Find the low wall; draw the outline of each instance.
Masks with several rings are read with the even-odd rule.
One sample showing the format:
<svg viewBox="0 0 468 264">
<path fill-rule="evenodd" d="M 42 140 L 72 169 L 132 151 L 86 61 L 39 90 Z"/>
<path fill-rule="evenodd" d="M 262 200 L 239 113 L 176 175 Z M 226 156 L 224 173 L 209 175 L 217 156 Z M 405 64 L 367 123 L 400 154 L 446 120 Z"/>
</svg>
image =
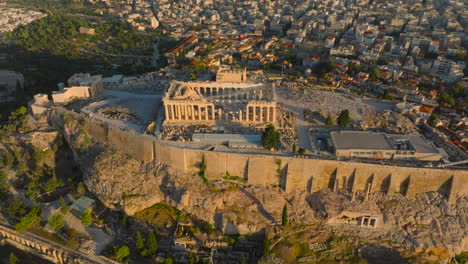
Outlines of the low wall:
<svg viewBox="0 0 468 264">
<path fill-rule="evenodd" d="M 73 113 L 74 116 L 84 120 L 84 127 L 88 135 L 98 140 L 107 142 L 138 159 L 148 162 L 154 160 L 158 161 L 182 172 L 194 173 L 199 171 L 199 166 L 204 158 L 207 164 L 206 175 L 210 180 L 222 179 L 228 171 L 231 176 L 237 176 L 245 179 L 248 184 L 261 185 L 279 185 L 287 192 L 295 190 L 314 192 L 324 188 L 339 189 L 345 189 L 352 191 L 384 192 L 388 194 L 401 193 L 408 197 L 412 197 L 419 193 L 436 191 L 447 195 L 450 203 L 455 202 L 457 196 L 468 194 L 468 172 L 460 170 L 402 167 L 339 161 L 310 159 L 268 155 L 260 155 L 197 150 L 173 146 L 166 141 L 157 139 L 151 136 L 139 135 L 116 128 L 87 117 L 81 114 Z M 59 113 L 67 110 L 61 109 L 48 117 L 51 124 L 64 124 L 59 120 L 65 115 Z"/>
</svg>

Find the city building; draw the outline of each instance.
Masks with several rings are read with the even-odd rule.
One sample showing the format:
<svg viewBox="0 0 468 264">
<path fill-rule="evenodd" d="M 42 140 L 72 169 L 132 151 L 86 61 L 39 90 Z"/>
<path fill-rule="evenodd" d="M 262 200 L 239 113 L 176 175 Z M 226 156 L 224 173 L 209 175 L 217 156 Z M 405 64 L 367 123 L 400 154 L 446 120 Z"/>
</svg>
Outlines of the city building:
<svg viewBox="0 0 468 264">
<path fill-rule="evenodd" d="M 409 135 L 389 134 L 364 131 L 340 131 L 338 132 L 331 132 L 331 137 L 334 151 L 336 156 L 349 158 L 353 157 L 358 158 L 390 159 L 395 160 L 409 160 L 432 161 L 438 161 L 442 159 L 442 154 L 432 143 L 428 141 L 421 135 Z"/>
</svg>

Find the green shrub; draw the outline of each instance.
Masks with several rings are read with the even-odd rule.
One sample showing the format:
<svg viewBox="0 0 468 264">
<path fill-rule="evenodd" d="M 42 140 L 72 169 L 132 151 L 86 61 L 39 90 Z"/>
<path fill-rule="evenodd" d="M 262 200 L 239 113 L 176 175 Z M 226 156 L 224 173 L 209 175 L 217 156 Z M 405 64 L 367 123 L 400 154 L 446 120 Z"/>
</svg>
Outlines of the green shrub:
<svg viewBox="0 0 468 264">
<path fill-rule="evenodd" d="M 81 220 L 83 224 L 83 225 L 88 226 L 92 225 L 93 221 L 93 211 L 90 209 L 86 209 L 83 213 Z"/>
<path fill-rule="evenodd" d="M 463 252 L 456 256 L 455 258 L 459 264 L 467 264 L 468 262 L 468 252 L 464 251 L 466 252 Z"/>
<path fill-rule="evenodd" d="M 158 247 L 157 242 L 157 235 L 155 231 L 153 231 L 148 233 L 147 241 L 148 251 L 150 255 L 153 255 L 156 251 Z"/>
<path fill-rule="evenodd" d="M 280 136 L 279 132 L 276 131 L 275 128 L 273 124 L 269 124 L 262 135 L 262 144 L 264 148 L 269 149 L 277 149 L 279 145 L 280 141 Z"/>
<path fill-rule="evenodd" d="M 12 201 L 10 203 L 7 209 L 8 213 L 10 216 L 10 217 L 18 219 L 26 213 L 26 207 L 24 203 L 20 198 L 16 197 L 14 197 Z"/>
<path fill-rule="evenodd" d="M 126 246 L 121 246 L 123 247 L 118 247 L 114 249 L 114 257 L 117 261 L 121 262 L 125 260 L 130 254 L 130 249 Z"/>
<path fill-rule="evenodd" d="M 55 214 L 49 219 L 48 223 L 49 227 L 55 230 L 58 230 L 63 228 L 64 226 L 64 216 L 61 214 Z"/>
<path fill-rule="evenodd" d="M 24 231 L 29 229 L 39 218 L 41 211 L 42 210 L 38 207 L 34 207 L 26 216 L 21 218 L 19 223 L 15 225 L 15 229 L 18 231 Z"/>
</svg>

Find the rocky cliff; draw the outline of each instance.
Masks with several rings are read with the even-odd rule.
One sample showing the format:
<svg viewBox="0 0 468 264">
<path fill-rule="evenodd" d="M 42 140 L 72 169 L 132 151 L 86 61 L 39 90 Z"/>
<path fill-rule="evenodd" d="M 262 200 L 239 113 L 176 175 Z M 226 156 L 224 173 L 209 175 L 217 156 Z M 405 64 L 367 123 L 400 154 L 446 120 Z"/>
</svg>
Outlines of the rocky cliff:
<svg viewBox="0 0 468 264">
<path fill-rule="evenodd" d="M 450 254 L 468 250 L 468 198 L 463 196 L 453 205 L 447 204 L 446 198 L 437 193 L 430 193 L 419 195 L 412 199 L 406 198 L 399 194 L 388 196 L 381 193 L 369 194 L 358 193 L 353 195 L 345 191 L 335 192 L 324 190 L 314 193 L 295 191 L 285 193 L 273 186 L 269 187 L 250 186 L 231 180 L 211 181 L 205 184 L 198 174 L 181 173 L 157 162 L 146 163 L 135 159 L 107 145 L 92 141 L 79 127 L 76 122 L 69 122 L 64 126 L 65 137 L 73 148 L 76 158 L 82 169 L 86 186 L 93 193 L 107 206 L 111 208 L 121 207 L 127 214 L 131 215 L 156 203 L 164 202 L 173 206 L 200 219 L 210 222 L 227 234 L 256 232 L 280 223 L 283 207 L 287 203 L 290 222 L 294 224 L 309 224 L 321 222 L 340 231 L 357 233 L 379 243 L 386 243 L 394 247 L 401 247 L 415 251 L 436 248 L 446 250 Z M 354 222 L 347 224 L 337 224 L 344 212 L 353 212 L 359 216 L 371 214 L 380 217 L 378 229 L 362 229 Z"/>
</svg>

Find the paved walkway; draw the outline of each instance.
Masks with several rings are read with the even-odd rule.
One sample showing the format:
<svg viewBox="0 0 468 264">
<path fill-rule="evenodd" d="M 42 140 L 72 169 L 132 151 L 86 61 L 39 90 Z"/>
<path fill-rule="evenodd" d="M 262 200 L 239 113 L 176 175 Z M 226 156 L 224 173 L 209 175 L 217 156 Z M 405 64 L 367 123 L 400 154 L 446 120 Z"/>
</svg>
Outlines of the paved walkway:
<svg viewBox="0 0 468 264">
<path fill-rule="evenodd" d="M 307 154 L 313 153 L 313 150 L 310 141 L 309 131 L 308 130 L 311 125 L 309 122 L 304 119 L 304 111 L 305 107 L 303 107 L 296 102 L 285 99 L 280 96 L 276 96 L 278 102 L 282 104 L 283 109 L 293 113 L 295 118 L 296 131 L 299 143 L 299 147 L 304 148 Z"/>
</svg>

